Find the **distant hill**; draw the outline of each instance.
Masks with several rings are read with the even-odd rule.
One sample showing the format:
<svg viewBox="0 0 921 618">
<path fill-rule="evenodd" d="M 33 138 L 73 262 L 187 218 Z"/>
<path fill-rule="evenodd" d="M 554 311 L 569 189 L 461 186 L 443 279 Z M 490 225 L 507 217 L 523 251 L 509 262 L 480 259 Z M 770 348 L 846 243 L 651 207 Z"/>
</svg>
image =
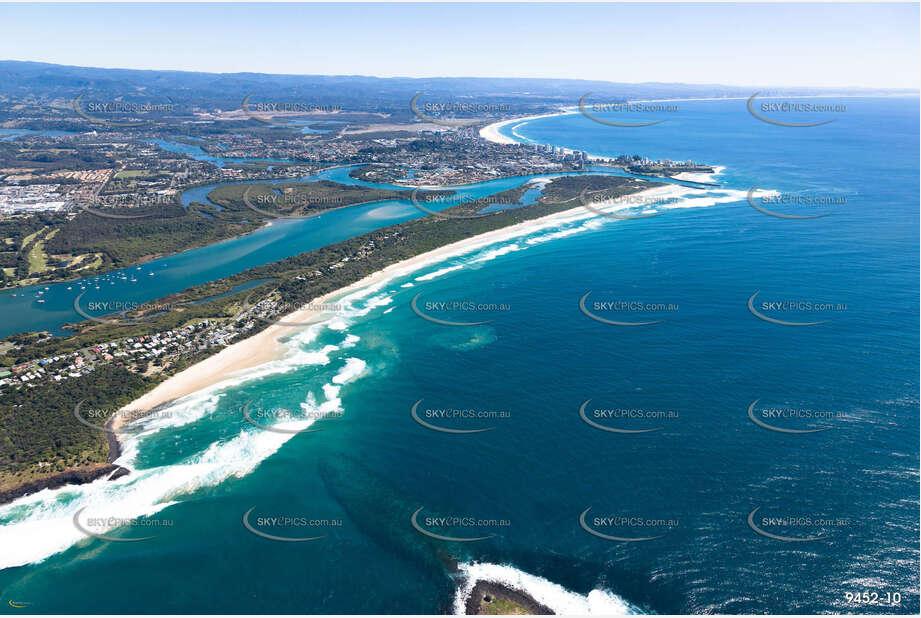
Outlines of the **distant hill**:
<svg viewBox="0 0 921 618">
<path fill-rule="evenodd" d="M 392 113 L 409 116 L 408 102 L 417 92 L 424 92 L 426 100 L 444 102 L 474 101 L 478 104 L 504 104 L 510 113 L 527 112 L 552 107 L 574 105 L 585 93 L 592 92 L 592 100 L 613 101 L 648 98 L 748 97 L 753 93 L 751 87 L 657 83 L 633 84 L 567 79 L 445 78 L 383 78 L 360 76 L 287 75 L 247 73 L 212 73 L 77 67 L 34 62 L 0 61 L 0 98 L 33 99 L 38 102 L 72 98 L 87 92 L 111 98 L 168 100 L 187 109 L 238 109 L 243 98 L 255 92 L 253 100 L 280 100 L 328 106 L 334 105 L 346 110 Z M 788 88 L 782 94 L 901 94 L 915 91 L 896 90 Z M 782 93 L 775 89 L 765 89 L 765 93 Z"/>
</svg>

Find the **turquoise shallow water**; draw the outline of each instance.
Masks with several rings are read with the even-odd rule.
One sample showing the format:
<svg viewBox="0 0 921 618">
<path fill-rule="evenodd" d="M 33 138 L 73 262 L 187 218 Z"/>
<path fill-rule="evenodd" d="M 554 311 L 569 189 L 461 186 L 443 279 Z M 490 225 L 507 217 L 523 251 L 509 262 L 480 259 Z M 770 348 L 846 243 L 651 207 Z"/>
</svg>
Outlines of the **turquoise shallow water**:
<svg viewBox="0 0 921 618">
<path fill-rule="evenodd" d="M 538 120 L 515 129 L 523 138 L 610 155 L 627 151 L 724 165 L 720 189 L 682 196 L 651 218 L 620 222 L 587 214 L 434 263 L 343 301 L 325 323 L 292 337 L 289 357 L 181 402 L 127 438 L 124 461 L 136 471 L 122 480 L 39 494 L 0 508 L 5 565 L 42 561 L 0 571 L 3 594 L 40 612 L 434 613 L 450 609 L 467 573 L 512 579 L 556 607 L 576 611 L 646 610 L 661 613 L 918 613 L 918 99 L 851 99 L 835 123 L 805 130 L 760 123 L 737 101 L 687 103 L 668 123 L 641 129 L 617 129 L 574 115 Z M 754 186 L 800 196 L 848 198 L 829 207 L 779 204 L 776 211 L 833 215 L 799 222 L 768 216 L 751 207 L 744 196 Z M 172 526 L 119 526 L 104 533 L 120 539 L 156 535 L 142 542 L 86 539 L 71 519 L 83 507 L 81 517 L 135 517 Z M 746 304 L 759 289 L 753 308 L 782 321 L 829 321 L 818 326 L 786 326 L 756 318 Z M 618 326 L 591 320 L 578 304 L 588 292 L 586 309 L 605 319 L 661 322 L 645 326 Z M 849 605 L 847 594 L 866 591 L 900 604 Z M 830 303 L 833 310 L 777 309 L 779 301 Z M 455 538 L 490 537 L 470 543 L 435 539 L 413 528 L 410 517 L 421 508 L 415 520 L 424 531 Z M 295 435 L 268 431 L 245 421 L 243 411 L 274 429 L 322 429 Z M 324 537 L 302 542 L 270 541 L 243 526 L 244 513 L 252 529 L 275 537 Z M 415 403 L 419 419 L 440 428 L 489 431 L 457 435 L 424 427 L 410 414 Z M 485 324 L 452 327 L 422 319 L 411 307 L 415 295 L 418 312 L 437 319 Z M 755 418 L 780 429 L 826 431 L 795 434 L 766 430 L 747 415 L 752 402 Z M 581 419 L 578 410 L 587 399 L 586 416 L 604 427 L 643 433 L 604 432 Z M 642 310 L 608 310 L 610 302 L 643 303 Z M 447 310 L 436 303 L 465 302 Z"/>
<path fill-rule="evenodd" d="M 127 304 L 148 302 L 195 285 L 215 280 L 261 265 L 340 241 L 383 227 L 426 215 L 407 200 L 384 200 L 332 211 L 310 219 L 277 219 L 250 234 L 104 274 L 62 283 L 32 286 L 0 291 L 0 307 L 8 318 L 0 327 L 0 337 L 19 332 L 45 330 L 62 334 L 61 325 L 84 320 L 74 307 L 75 298 L 85 293 L 80 303 L 84 310 L 92 303 Z M 436 208 L 446 208 L 466 199 L 475 199 L 521 185 L 535 177 L 523 176 L 457 187 L 455 195 L 438 204 Z M 405 189 L 401 187 L 357 181 L 348 176 L 349 166 L 324 171 L 303 180 L 321 179 L 384 188 Z M 218 184 L 186 190 L 182 196 L 183 203 L 208 202 L 207 196 Z M 612 170 L 599 170 L 603 173 L 617 173 Z"/>
<path fill-rule="evenodd" d="M 79 302 L 84 311 L 94 303 L 108 305 L 145 303 L 199 284 L 223 278 L 250 268 L 272 262 L 426 214 L 407 200 L 385 200 L 331 211 L 311 219 L 279 219 L 249 234 L 101 275 L 56 284 L 38 285 L 0 291 L 0 308 L 7 318 L 0 326 L 0 337 L 19 332 L 46 330 L 63 335 L 62 325 L 86 319 L 74 308 L 75 298 L 84 293 Z M 519 186 L 532 180 L 536 176 L 522 176 L 489 181 L 453 188 L 456 194 L 431 207 L 437 209 L 450 207 L 464 200 L 476 199 Z M 304 178 L 304 180 L 330 180 L 342 183 L 401 190 L 406 187 L 360 181 L 347 175 L 353 167 L 335 167 Z M 218 184 L 192 188 L 182 193 L 181 200 L 187 206 L 194 202 L 209 203 L 207 196 Z M 624 175 L 618 171 L 603 168 L 593 173 Z"/>
</svg>

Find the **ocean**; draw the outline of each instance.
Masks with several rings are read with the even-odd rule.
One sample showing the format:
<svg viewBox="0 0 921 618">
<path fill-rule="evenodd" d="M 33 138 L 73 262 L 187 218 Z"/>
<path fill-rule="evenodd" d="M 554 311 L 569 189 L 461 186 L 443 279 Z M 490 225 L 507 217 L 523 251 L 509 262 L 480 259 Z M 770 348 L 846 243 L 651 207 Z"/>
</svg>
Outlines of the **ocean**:
<svg viewBox="0 0 921 618">
<path fill-rule="evenodd" d="M 424 216 L 425 212 L 406 200 L 382 200 L 330 211 L 308 219 L 277 219 L 249 234 L 102 274 L 83 277 L 70 281 L 11 288 L 0 291 L 0 308 L 7 318 L 0 326 L 0 337 L 27 331 L 48 331 L 56 335 L 65 335 L 64 325 L 85 320 L 85 314 L 102 316 L 104 312 L 90 310 L 94 304 L 128 306 L 146 303 L 197 285 L 232 275 L 248 269 L 312 250 L 393 224 Z M 446 208 L 465 200 L 476 199 L 522 185 L 533 180 L 533 175 L 493 180 L 452 188 L 456 193 L 435 205 L 435 209 Z M 303 177 L 302 181 L 327 180 L 347 184 L 402 190 L 407 187 L 361 181 L 350 177 L 348 172 L 356 166 L 340 166 Z M 190 188 L 182 193 L 181 202 L 187 207 L 194 202 L 213 204 L 206 196 L 220 184 Z M 597 173 L 625 175 L 613 169 L 599 169 Z M 197 148 L 179 144 L 187 149 L 191 156 Z M 228 184 L 242 184 L 266 181 L 242 181 Z M 567 175 L 580 172 L 556 174 Z"/>
<path fill-rule="evenodd" d="M 715 187 L 634 209 L 645 218 L 620 219 L 584 213 L 424 266 L 338 300 L 327 319 L 290 337 L 286 357 L 196 394 L 131 427 L 120 462 L 134 471 L 120 480 L 43 491 L 0 507 L 0 590 L 37 613 L 437 613 L 457 610 L 472 579 L 482 577 L 521 587 L 554 610 L 587 613 L 918 613 L 919 459 L 918 264 L 919 102 L 916 98 L 855 98 L 829 101 L 845 107 L 826 125 L 796 128 L 760 121 L 738 100 L 680 102 L 657 126 L 615 128 L 575 113 L 508 125 L 502 132 L 526 143 L 551 144 L 603 156 L 631 154 L 716 165 Z"/>
</svg>

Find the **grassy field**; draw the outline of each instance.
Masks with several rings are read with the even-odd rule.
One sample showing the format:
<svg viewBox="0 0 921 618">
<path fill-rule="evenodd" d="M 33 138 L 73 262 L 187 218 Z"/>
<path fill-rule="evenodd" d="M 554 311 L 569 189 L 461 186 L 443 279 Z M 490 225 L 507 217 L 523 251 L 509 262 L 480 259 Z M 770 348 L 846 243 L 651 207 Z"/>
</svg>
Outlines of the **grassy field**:
<svg viewBox="0 0 921 618">
<path fill-rule="evenodd" d="M 45 243 L 56 235 L 59 230 L 55 228 L 43 238 L 35 242 L 28 255 L 29 275 L 40 273 L 47 269 L 47 255 L 45 251 Z"/>
<path fill-rule="evenodd" d="M 480 606 L 480 613 L 487 615 L 529 615 L 530 613 L 524 606 L 506 599 L 496 599 L 490 602 L 483 602 Z"/>
<path fill-rule="evenodd" d="M 115 178 L 118 179 L 128 179 L 149 178 L 158 176 L 158 172 L 150 170 L 123 170 L 116 173 Z"/>
<path fill-rule="evenodd" d="M 35 232 L 24 237 L 21 245 L 20 250 L 24 249 L 30 242 L 40 234 L 46 231 L 48 227 L 43 227 L 42 229 Z"/>
<path fill-rule="evenodd" d="M 91 256 L 94 258 L 92 262 L 85 265 L 76 270 L 80 271 L 87 270 L 87 269 L 92 270 L 97 268 L 101 266 L 103 262 L 102 254 L 98 253 L 92 254 L 85 254 L 77 256 L 77 260 L 84 261 Z"/>
</svg>

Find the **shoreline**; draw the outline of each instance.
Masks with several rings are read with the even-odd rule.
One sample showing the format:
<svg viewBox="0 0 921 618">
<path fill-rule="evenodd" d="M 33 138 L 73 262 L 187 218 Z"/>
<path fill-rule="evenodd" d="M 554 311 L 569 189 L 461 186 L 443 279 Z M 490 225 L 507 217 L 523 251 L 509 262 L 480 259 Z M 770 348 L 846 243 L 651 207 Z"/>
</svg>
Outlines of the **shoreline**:
<svg viewBox="0 0 921 618">
<path fill-rule="evenodd" d="M 522 122 L 526 122 L 543 118 L 559 116 L 571 114 L 575 112 L 564 108 L 556 112 L 513 118 L 499 121 L 486 125 L 479 130 L 479 135 L 488 141 L 500 144 L 520 144 L 521 142 L 506 136 L 500 133 L 499 129 L 510 124 Z"/>
<path fill-rule="evenodd" d="M 580 215 L 587 219 L 595 216 L 580 205 L 572 208 L 466 238 L 392 264 L 353 283 L 313 299 L 302 308 L 285 315 L 262 331 L 233 344 L 168 378 L 117 411 L 106 423 L 109 454 L 104 468 L 94 469 L 95 474 L 87 475 L 84 469 L 67 470 L 61 475 L 72 475 L 60 482 L 54 477 L 9 488 L 5 493 L 0 492 L 0 505 L 43 489 L 71 484 L 80 485 L 111 474 L 111 480 L 131 472 L 116 462 L 123 452 L 119 432 L 127 420 L 135 420 L 155 410 L 167 408 L 181 399 L 225 382 L 234 383 L 248 370 L 283 358 L 290 348 L 279 340 L 318 323 L 309 321 L 325 311 L 309 307 L 325 304 L 356 291 L 379 284 L 450 258 L 466 254 L 495 243 L 514 238 Z M 701 190 L 681 185 L 661 184 L 628 195 L 658 198 Z M 708 178 L 726 169 L 716 165 L 714 174 L 685 173 L 681 179 L 699 183 L 697 176 Z M 595 204 L 599 208 L 616 204 L 612 201 Z M 281 324 L 277 322 L 298 322 L 298 324 Z"/>
<path fill-rule="evenodd" d="M 252 230 L 235 235 L 203 245 L 193 245 L 179 251 L 168 253 L 158 253 L 145 256 L 136 262 L 91 273 L 63 279 L 56 279 L 21 285 L 10 285 L 0 288 L 0 292 L 6 291 L 68 283 L 129 269 L 163 259 L 179 255 L 188 251 L 209 247 L 224 242 L 244 238 L 249 235 L 256 233 L 272 225 L 272 220 L 268 220 L 262 225 Z M 234 184 L 254 184 L 262 182 L 272 184 L 291 180 L 281 179 L 274 177 L 267 177 L 237 181 L 208 181 L 193 183 L 178 190 L 176 194 L 177 200 L 182 207 L 188 210 L 193 202 L 186 206 L 181 203 L 182 194 L 196 188 Z M 334 165 L 322 168 L 311 174 L 316 175 L 329 170 L 347 167 L 366 165 L 368 163 L 350 163 Z M 372 200 L 372 201 L 338 207 L 335 209 L 366 204 L 385 200 Z M 311 218 L 324 214 L 321 212 L 307 217 L 293 217 L 296 218 Z M 308 161 L 299 164 L 308 165 Z M 300 180 L 294 179 L 294 183 Z"/>
<path fill-rule="evenodd" d="M 119 477 L 128 472 L 125 468 L 111 462 L 111 456 L 108 463 L 98 463 L 80 467 L 67 469 L 60 472 L 53 473 L 46 477 L 23 482 L 19 484 L 0 491 L 0 505 L 5 505 L 25 496 L 47 489 L 56 489 L 70 485 L 82 485 L 117 472 Z M 124 473 L 118 472 L 125 469 Z"/>
<path fill-rule="evenodd" d="M 496 613 L 491 611 L 491 605 L 497 601 L 509 603 L 519 606 L 529 615 L 553 615 L 557 612 L 539 602 L 527 592 L 503 583 L 480 579 L 473 586 L 464 603 L 464 610 L 467 615 L 477 615 L 483 613 Z M 498 607 L 500 611 L 505 607 Z"/>
<path fill-rule="evenodd" d="M 417 270 L 427 265 L 470 252 L 482 247 L 530 232 L 533 228 L 561 222 L 574 215 L 587 213 L 582 206 L 576 207 L 467 238 L 392 264 L 353 283 L 313 299 L 301 308 L 281 317 L 266 329 L 250 337 L 234 343 L 215 354 L 166 379 L 150 391 L 123 407 L 118 411 L 147 412 L 226 381 L 237 381 L 245 371 L 282 358 L 289 348 L 280 340 L 310 326 L 307 322 L 324 311 L 313 306 L 330 304 L 341 297 Z M 671 192 L 694 191 L 690 188 L 670 184 L 641 190 L 630 196 L 661 197 Z M 110 428 L 117 433 L 122 426 L 124 415 L 116 415 Z"/>
<path fill-rule="evenodd" d="M 562 108 L 556 112 L 520 117 L 497 121 L 482 127 L 479 131 L 479 136 L 488 141 L 499 144 L 522 144 L 526 143 L 506 136 L 500 133 L 499 129 L 508 125 L 550 117 L 569 115 L 579 113 L 578 104 Z M 882 97 L 889 98 L 910 97 L 915 96 L 913 92 L 903 94 L 873 95 L 854 94 L 850 95 L 825 94 L 819 95 L 787 95 L 763 94 L 763 98 L 811 99 L 816 98 L 873 98 Z M 624 104 L 643 103 L 671 103 L 709 101 L 745 101 L 752 97 L 700 97 L 698 98 L 642 99 L 624 101 Z M 605 158 L 591 155 L 587 158 L 595 160 Z M 572 152 L 569 148 L 561 148 L 565 151 Z"/>
</svg>

